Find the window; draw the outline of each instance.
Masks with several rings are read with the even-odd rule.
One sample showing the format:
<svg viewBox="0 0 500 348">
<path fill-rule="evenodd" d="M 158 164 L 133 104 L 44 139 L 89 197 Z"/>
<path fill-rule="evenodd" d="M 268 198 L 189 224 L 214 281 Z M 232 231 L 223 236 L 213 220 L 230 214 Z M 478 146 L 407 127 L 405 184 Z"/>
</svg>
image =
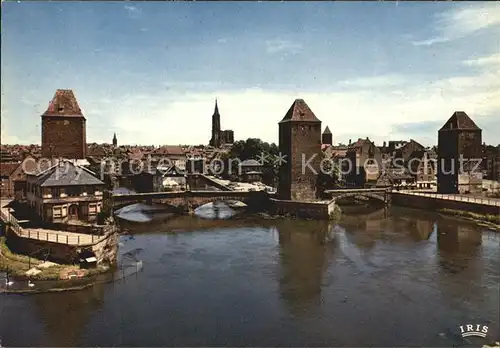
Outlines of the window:
<svg viewBox="0 0 500 348">
<path fill-rule="evenodd" d="M 53 216 L 54 218 L 61 217 L 62 215 L 62 211 L 61 207 L 54 207 L 53 210 Z"/>
<path fill-rule="evenodd" d="M 52 189 L 51 193 L 53 198 L 61 196 L 60 195 L 60 188 L 52 188 Z"/>
<path fill-rule="evenodd" d="M 75 186 L 71 187 L 67 187 L 66 192 L 68 196 L 79 196 L 82 192 L 82 188 L 78 186 Z"/>
</svg>

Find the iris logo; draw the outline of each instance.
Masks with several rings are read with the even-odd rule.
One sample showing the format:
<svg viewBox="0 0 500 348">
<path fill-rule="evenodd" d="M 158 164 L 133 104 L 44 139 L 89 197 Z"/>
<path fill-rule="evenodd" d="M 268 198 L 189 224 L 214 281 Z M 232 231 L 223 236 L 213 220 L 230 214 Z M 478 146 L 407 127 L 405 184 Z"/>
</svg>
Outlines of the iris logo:
<svg viewBox="0 0 500 348">
<path fill-rule="evenodd" d="M 472 336 L 483 337 L 483 338 L 487 336 L 488 330 L 488 326 L 483 326 L 479 324 L 474 325 L 470 324 L 466 324 L 468 325 L 464 325 L 460 326 L 460 329 L 462 337 L 468 337 Z"/>
</svg>

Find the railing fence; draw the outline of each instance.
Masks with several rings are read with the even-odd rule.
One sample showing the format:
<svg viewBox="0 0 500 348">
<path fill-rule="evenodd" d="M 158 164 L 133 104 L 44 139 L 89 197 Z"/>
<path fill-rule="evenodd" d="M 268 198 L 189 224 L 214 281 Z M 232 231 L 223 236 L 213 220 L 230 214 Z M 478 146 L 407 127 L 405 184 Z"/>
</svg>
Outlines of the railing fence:
<svg viewBox="0 0 500 348">
<path fill-rule="evenodd" d="M 24 229 L 19 225 L 18 221 L 15 217 L 10 214 L 1 211 L 0 217 L 7 223 L 9 223 L 14 232 L 20 237 L 44 241 L 70 245 L 84 245 L 93 244 L 98 241 L 102 236 L 98 235 L 88 234 L 80 234 L 70 233 L 74 235 L 56 233 L 52 233 L 47 231 L 39 230 Z"/>
<path fill-rule="evenodd" d="M 402 191 L 398 192 L 405 194 L 416 195 L 426 197 L 439 199 L 456 201 L 465 202 L 477 203 L 478 204 L 494 206 L 500 206 L 500 199 L 494 199 L 463 195 L 459 196 L 450 194 L 427 193 L 423 192 Z"/>
</svg>

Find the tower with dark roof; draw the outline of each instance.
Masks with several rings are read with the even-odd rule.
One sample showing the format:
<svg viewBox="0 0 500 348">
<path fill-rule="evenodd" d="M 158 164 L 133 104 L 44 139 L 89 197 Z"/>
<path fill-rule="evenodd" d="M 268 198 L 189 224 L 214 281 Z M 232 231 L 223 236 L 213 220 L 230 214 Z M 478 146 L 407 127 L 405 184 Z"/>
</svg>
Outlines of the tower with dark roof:
<svg viewBox="0 0 500 348">
<path fill-rule="evenodd" d="M 466 113 L 462 111 L 456 111 L 438 132 L 438 161 L 437 184 L 439 193 L 455 193 L 478 192 L 482 192 L 482 181 L 481 166 L 476 166 L 476 163 L 482 159 L 482 131 Z"/>
<path fill-rule="evenodd" d="M 221 143 L 221 129 L 220 116 L 217 103 L 217 100 L 215 100 L 215 107 L 214 112 L 212 116 L 212 136 L 210 141 L 210 145 L 214 147 L 220 147 Z"/>
<path fill-rule="evenodd" d="M 326 126 L 326 127 L 322 134 L 322 144 L 331 145 L 333 145 L 333 141 L 332 134 L 328 126 Z"/>
<path fill-rule="evenodd" d="M 117 147 L 117 139 L 116 134 L 115 132 L 112 140 L 112 143 L 114 147 Z"/>
<path fill-rule="evenodd" d="M 58 89 L 49 104 L 48 109 L 41 115 L 42 123 L 42 156 L 47 158 L 56 157 L 61 157 L 71 159 L 84 159 L 87 153 L 86 134 L 86 120 L 82 113 L 74 94 L 72 90 L 68 90 Z"/>
<path fill-rule="evenodd" d="M 279 174 L 278 197 L 285 200 L 312 201 L 318 198 L 319 193 L 316 186 L 321 159 L 321 122 L 302 99 L 296 99 L 284 117 L 279 123 L 279 148 L 284 160 L 279 169 Z"/>
</svg>

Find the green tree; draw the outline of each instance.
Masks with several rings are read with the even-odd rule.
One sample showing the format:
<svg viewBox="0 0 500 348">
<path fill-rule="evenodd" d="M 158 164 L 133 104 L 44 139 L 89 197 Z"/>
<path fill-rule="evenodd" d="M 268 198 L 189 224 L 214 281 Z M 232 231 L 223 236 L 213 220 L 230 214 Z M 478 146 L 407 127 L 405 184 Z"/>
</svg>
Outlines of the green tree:
<svg viewBox="0 0 500 348">
<path fill-rule="evenodd" d="M 317 180 L 316 184 L 319 192 L 322 193 L 323 191 L 336 188 L 339 184 L 340 180 L 340 169 L 339 164 L 332 158 L 327 158 L 323 152 L 323 156 L 322 167 L 318 173 Z"/>
<path fill-rule="evenodd" d="M 227 169 L 225 177 L 237 180 L 236 179 L 238 171 L 238 163 L 249 159 L 260 160 L 263 158 L 267 159 L 263 164 L 263 180 L 266 185 L 274 186 L 276 182 L 278 169 L 275 163 L 275 158 L 279 152 L 278 146 L 274 143 L 270 143 L 264 142 L 260 139 L 256 138 L 249 138 L 246 140 L 241 140 L 234 143 L 229 153 L 221 156 Z M 231 173 L 234 175 L 228 175 L 229 167 L 231 167 Z M 229 163 L 229 162 L 230 158 L 234 160 Z M 235 159 L 239 159 L 239 161 L 235 161 Z"/>
</svg>

